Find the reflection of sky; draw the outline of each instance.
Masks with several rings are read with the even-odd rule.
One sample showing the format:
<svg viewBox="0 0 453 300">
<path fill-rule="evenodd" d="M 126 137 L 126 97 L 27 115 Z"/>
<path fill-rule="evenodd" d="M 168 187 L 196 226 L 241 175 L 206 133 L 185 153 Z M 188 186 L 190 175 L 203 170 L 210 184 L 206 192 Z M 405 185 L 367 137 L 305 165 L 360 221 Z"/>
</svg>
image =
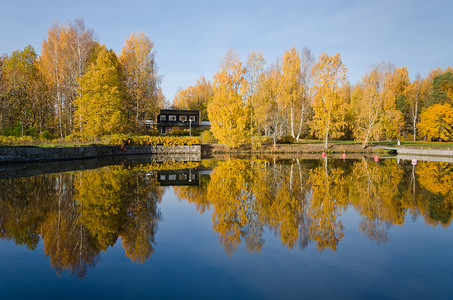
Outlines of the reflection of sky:
<svg viewBox="0 0 453 300">
<path fill-rule="evenodd" d="M 264 236 L 265 242 L 260 253 L 248 253 L 242 243 L 237 252 L 228 257 L 218 242 L 218 238 L 212 227 L 212 209 L 200 215 L 193 204 L 177 199 L 172 188 L 168 188 L 159 206 L 163 217 L 156 234 L 155 251 L 144 265 L 134 264 L 125 255 L 120 241 L 100 255 L 100 259 L 95 268 L 90 268 L 85 279 L 71 278 L 65 270 L 58 279 L 44 254 L 42 241 L 36 250 L 30 251 L 23 246 L 18 247 L 11 241 L 0 240 L 0 299 L 27 296 L 39 298 L 49 294 L 61 298 L 132 298 L 151 296 L 174 298 L 249 298 L 336 298 L 339 294 L 343 298 L 450 298 L 449 290 L 453 277 L 453 262 L 450 258 L 453 247 L 452 228 L 426 226 L 422 217 L 415 221 L 408 217 L 403 226 L 393 225 L 389 232 L 389 242 L 379 245 L 369 239 L 357 228 L 361 218 L 351 207 L 343 213 L 344 235 L 336 251 L 326 250 L 319 252 L 313 244 L 302 250 L 298 248 L 290 250 L 283 246 L 279 237 L 267 230 Z"/>
<path fill-rule="evenodd" d="M 244 61 L 249 50 L 262 50 L 269 63 L 273 62 L 292 46 L 300 49 L 305 46 L 309 46 L 318 57 L 323 51 L 331 54 L 340 53 L 348 70 L 348 75 L 354 84 L 369 67 L 384 60 L 392 62 L 398 66 L 407 66 L 412 78 L 418 72 L 425 77 L 431 68 L 453 66 L 453 59 L 451 55 L 453 24 L 450 20 L 453 2 L 448 0 L 425 1 L 421 0 L 347 1 L 324 0 L 320 1 L 242 1 L 236 0 L 224 2 L 202 1 L 152 1 L 132 0 L 127 2 L 114 0 L 90 1 L 44 1 L 17 0 L 2 2 L 0 12 L 0 53 L 9 53 L 30 43 L 39 53 L 42 41 L 46 38 L 48 28 L 56 21 L 64 24 L 76 17 L 82 17 L 88 27 L 94 29 L 99 40 L 119 53 L 130 33 L 143 31 L 154 41 L 160 74 L 164 76 L 163 91 L 168 99 L 172 100 L 177 88 L 192 85 L 202 74 L 210 80 L 216 71 L 223 56 L 229 47 L 236 49 Z"/>
</svg>

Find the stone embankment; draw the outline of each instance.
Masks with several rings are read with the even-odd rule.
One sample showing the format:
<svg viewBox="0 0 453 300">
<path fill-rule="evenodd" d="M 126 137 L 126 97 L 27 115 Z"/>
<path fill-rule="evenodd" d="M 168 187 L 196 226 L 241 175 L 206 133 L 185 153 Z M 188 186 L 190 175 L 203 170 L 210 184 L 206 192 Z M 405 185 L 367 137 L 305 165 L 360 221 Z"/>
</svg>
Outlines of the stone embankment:
<svg viewBox="0 0 453 300">
<path fill-rule="evenodd" d="M 449 157 L 453 157 L 453 150 L 448 149 L 444 149 L 418 148 L 417 149 L 411 148 L 404 148 L 398 147 L 396 152 L 400 155 L 408 155 L 429 156 L 436 156 Z"/>
<path fill-rule="evenodd" d="M 94 146 L 72 147 L 52 147 L 48 148 L 34 147 L 12 147 L 0 148 L 0 164 L 9 163 L 40 162 L 55 161 L 70 160 L 94 158 L 131 155 L 155 154 L 160 155 L 168 155 L 172 156 L 177 155 L 201 155 L 201 145 L 183 146 L 160 146 Z"/>
</svg>

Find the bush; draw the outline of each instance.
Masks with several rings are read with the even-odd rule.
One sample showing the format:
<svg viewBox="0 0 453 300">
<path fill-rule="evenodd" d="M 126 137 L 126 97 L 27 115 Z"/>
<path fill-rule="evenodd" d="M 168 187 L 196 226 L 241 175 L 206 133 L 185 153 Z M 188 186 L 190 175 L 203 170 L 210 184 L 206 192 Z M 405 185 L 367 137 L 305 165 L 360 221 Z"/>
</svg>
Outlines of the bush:
<svg viewBox="0 0 453 300">
<path fill-rule="evenodd" d="M 46 140 L 50 140 L 56 137 L 49 132 L 50 131 L 45 130 L 39 133 L 39 138 L 42 139 Z"/>
<path fill-rule="evenodd" d="M 273 144 L 273 138 L 268 136 L 265 136 L 261 138 L 261 140 L 262 144 L 266 145 Z"/>
<path fill-rule="evenodd" d="M 204 131 L 203 131 L 200 137 L 202 142 L 202 143 L 207 144 L 211 143 L 215 143 L 216 141 L 212 133 L 208 130 Z"/>
<path fill-rule="evenodd" d="M 147 135 L 152 136 L 159 136 L 159 133 L 157 129 L 153 129 L 149 131 L 148 131 Z"/>
<path fill-rule="evenodd" d="M 8 127 L 3 130 L 3 135 L 6 136 L 12 136 L 17 137 L 26 136 L 30 136 L 36 138 L 37 134 L 36 129 L 30 126 L 23 126 L 19 121 L 17 124 L 12 127 Z"/>
<path fill-rule="evenodd" d="M 187 132 L 181 129 L 173 129 L 170 133 L 171 136 L 187 136 L 190 134 L 187 130 Z"/>
<path fill-rule="evenodd" d="M 153 146 L 158 145 L 171 146 L 194 145 L 200 144 L 200 139 L 196 137 L 186 137 L 164 136 L 130 136 L 119 134 L 116 135 L 106 136 L 104 141 L 108 144 L 115 145 L 149 145 Z"/>
<path fill-rule="evenodd" d="M 192 136 L 200 136 L 206 131 L 208 131 L 208 129 L 192 128 Z"/>
<path fill-rule="evenodd" d="M 285 136 L 284 136 L 279 139 L 278 139 L 277 143 L 282 144 L 290 144 L 295 142 L 295 138 L 291 137 L 293 136 L 287 135 Z"/>
</svg>

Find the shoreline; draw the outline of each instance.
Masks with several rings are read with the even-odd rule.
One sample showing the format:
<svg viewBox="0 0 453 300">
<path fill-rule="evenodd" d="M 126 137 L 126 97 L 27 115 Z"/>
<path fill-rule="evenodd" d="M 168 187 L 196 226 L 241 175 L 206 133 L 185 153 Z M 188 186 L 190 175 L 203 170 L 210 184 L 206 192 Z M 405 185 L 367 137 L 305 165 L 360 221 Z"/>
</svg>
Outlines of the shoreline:
<svg viewBox="0 0 453 300">
<path fill-rule="evenodd" d="M 166 157 L 170 160 L 175 156 L 189 157 L 188 160 L 194 160 L 194 154 L 199 159 L 206 157 L 211 157 L 220 155 L 245 156 L 268 156 L 281 155 L 294 157 L 300 155 L 310 155 L 317 156 L 324 152 L 328 155 L 333 155 L 340 156 L 344 154 L 357 156 L 366 155 L 376 155 L 380 156 L 387 155 L 396 155 L 396 154 L 409 156 L 444 157 L 453 157 L 453 150 L 445 149 L 432 149 L 424 147 L 414 148 L 416 147 L 390 147 L 375 145 L 366 147 L 364 150 L 360 144 L 331 144 L 326 152 L 322 144 L 315 144 L 307 143 L 305 144 L 289 144 L 263 145 L 253 150 L 249 145 L 244 145 L 236 149 L 230 149 L 224 145 L 220 144 L 207 144 L 188 146 L 144 146 L 122 145 L 115 146 L 97 145 L 74 147 L 0 147 L 0 164 L 30 163 L 41 162 L 66 161 L 80 160 L 94 158 L 137 155 L 148 155 Z"/>
</svg>

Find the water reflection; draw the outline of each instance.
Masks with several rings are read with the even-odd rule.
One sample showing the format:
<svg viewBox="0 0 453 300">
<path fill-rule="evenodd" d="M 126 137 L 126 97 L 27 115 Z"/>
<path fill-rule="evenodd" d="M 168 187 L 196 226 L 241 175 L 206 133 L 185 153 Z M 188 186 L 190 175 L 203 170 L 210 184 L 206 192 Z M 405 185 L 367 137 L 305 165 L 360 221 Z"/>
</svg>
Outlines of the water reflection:
<svg viewBox="0 0 453 300">
<path fill-rule="evenodd" d="M 37 247 L 40 235 L 44 243 L 45 254 L 50 257 L 50 263 L 58 274 L 64 269 L 80 277 L 86 276 L 88 266 L 94 266 L 100 252 L 115 244 L 120 236 L 121 237 L 125 253 L 134 262 L 143 263 L 153 252 L 154 238 L 161 215 L 156 204 L 161 201 L 163 190 L 156 182 L 155 178 L 127 170 L 121 167 L 106 167 L 100 169 L 81 172 L 66 173 L 0 180 L 0 230 L 2 238 L 12 239 L 16 244 L 25 245 L 32 250 Z"/>
<path fill-rule="evenodd" d="M 394 225 L 402 225 L 407 217 L 423 217 L 427 225 L 447 227 L 451 222 L 453 206 L 453 164 L 421 161 L 418 165 L 398 164 L 392 159 L 375 162 L 371 159 L 364 158 L 357 160 L 313 160 L 233 159 L 220 161 L 148 163 L 110 166 L 97 169 L 0 180 L 0 237 L 34 250 L 42 238 L 44 249 L 58 275 L 64 270 L 83 278 L 89 267 L 95 266 L 101 252 L 107 250 L 121 239 L 125 254 L 132 262 L 143 263 L 150 258 L 154 250 L 158 224 L 162 218 L 159 206 L 164 193 L 164 186 L 173 186 L 176 196 L 194 204 L 199 213 L 212 212 L 212 225 L 225 252 L 230 256 L 243 244 L 249 252 L 259 252 L 265 243 L 264 235 L 267 230 L 273 231 L 287 248 L 304 248 L 312 244 L 320 251 L 327 249 L 337 250 L 344 236 L 342 212 L 351 207 L 362 216 L 358 226 L 366 237 L 378 243 L 389 242 L 388 233 Z"/>
</svg>

